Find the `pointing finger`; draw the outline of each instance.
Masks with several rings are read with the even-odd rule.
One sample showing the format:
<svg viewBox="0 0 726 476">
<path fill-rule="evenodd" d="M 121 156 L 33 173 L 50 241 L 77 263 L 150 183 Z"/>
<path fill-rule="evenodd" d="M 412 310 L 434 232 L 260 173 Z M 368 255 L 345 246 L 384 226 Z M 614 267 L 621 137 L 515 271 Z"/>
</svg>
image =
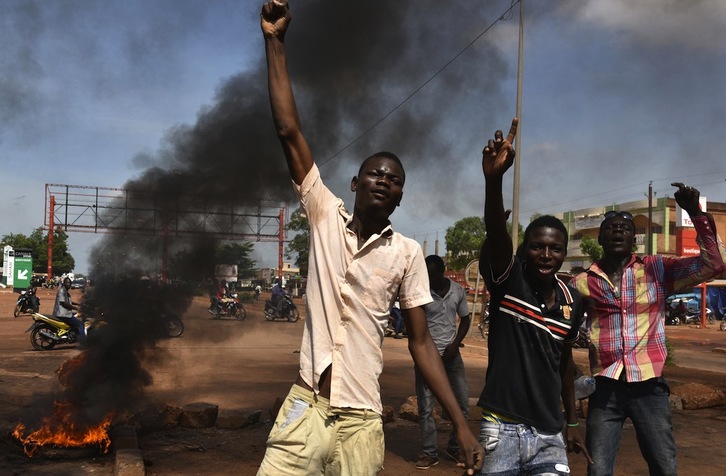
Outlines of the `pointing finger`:
<svg viewBox="0 0 726 476">
<path fill-rule="evenodd" d="M 513 141 L 518 129 L 518 117 L 515 117 L 512 122 L 509 132 L 506 138 L 507 141 L 511 144 Z"/>
</svg>

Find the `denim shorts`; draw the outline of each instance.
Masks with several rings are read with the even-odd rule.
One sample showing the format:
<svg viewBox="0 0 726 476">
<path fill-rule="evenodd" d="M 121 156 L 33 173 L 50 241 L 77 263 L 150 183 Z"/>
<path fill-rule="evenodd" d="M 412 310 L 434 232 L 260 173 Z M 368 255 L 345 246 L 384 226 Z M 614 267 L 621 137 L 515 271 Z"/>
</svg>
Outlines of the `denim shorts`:
<svg viewBox="0 0 726 476">
<path fill-rule="evenodd" d="M 555 476 L 570 475 L 568 463 L 566 447 L 562 433 L 550 434 L 539 432 L 536 428 L 523 424 L 495 423 L 488 421 L 482 421 L 480 430 L 479 441 L 485 451 L 485 456 L 482 471 L 477 475 L 484 476 L 517 476 L 522 475 Z"/>
</svg>

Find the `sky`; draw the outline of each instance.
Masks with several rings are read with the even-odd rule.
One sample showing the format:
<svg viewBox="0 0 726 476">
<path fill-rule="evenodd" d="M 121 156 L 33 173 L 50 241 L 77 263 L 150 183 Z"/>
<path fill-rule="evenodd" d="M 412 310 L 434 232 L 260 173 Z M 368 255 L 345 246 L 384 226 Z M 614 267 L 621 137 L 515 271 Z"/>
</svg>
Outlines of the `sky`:
<svg viewBox="0 0 726 476">
<path fill-rule="evenodd" d="M 267 96 L 263 40 L 258 23 L 261 2 L 246 0 L 129 0 L 121 3 L 109 0 L 0 0 L 0 235 L 30 232 L 44 223 L 46 184 L 182 191 L 191 194 L 220 192 L 234 195 L 251 206 L 261 200 L 296 208 L 281 149 L 275 136 Z M 527 224 L 529 216 L 644 199 L 651 181 L 656 197 L 673 196 L 672 181 L 696 186 L 710 201 L 726 202 L 726 48 L 726 3 L 719 0 L 640 0 L 525 0 L 522 105 L 518 157 L 520 169 L 520 223 Z M 432 248 L 437 239 L 443 255 L 446 229 L 463 217 L 483 215 L 482 149 L 497 128 L 506 131 L 515 113 L 520 5 L 509 0 L 370 0 L 364 1 L 290 0 L 293 20 L 286 37 L 289 68 L 305 133 L 327 185 L 351 207 L 350 180 L 364 157 L 384 149 L 400 155 L 407 173 L 403 202 L 391 218 L 396 230 Z M 76 272 L 88 273 L 96 262 L 90 250 L 117 246 L 123 237 L 70 231 L 69 248 L 76 260 Z M 253 257 L 261 267 L 277 266 L 277 243 L 256 243 Z M 505 205 L 511 206 L 512 171 L 505 179 Z"/>
</svg>

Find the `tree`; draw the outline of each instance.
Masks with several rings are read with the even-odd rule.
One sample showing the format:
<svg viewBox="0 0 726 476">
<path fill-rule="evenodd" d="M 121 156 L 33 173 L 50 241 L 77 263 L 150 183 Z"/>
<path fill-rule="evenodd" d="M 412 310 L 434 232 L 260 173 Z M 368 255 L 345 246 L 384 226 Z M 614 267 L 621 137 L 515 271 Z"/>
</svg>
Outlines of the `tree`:
<svg viewBox="0 0 726 476">
<path fill-rule="evenodd" d="M 306 276 L 308 271 L 309 251 L 309 244 L 310 228 L 308 220 L 303 214 L 302 209 L 299 208 L 290 215 L 290 220 L 286 226 L 286 230 L 298 232 L 288 244 L 286 248 L 286 257 L 295 256 L 295 264 L 300 270 L 300 276 Z"/>
<path fill-rule="evenodd" d="M 445 237 L 446 247 L 449 258 L 448 266 L 452 269 L 459 270 L 464 269 L 470 261 L 479 257 L 479 252 L 486 236 L 484 219 L 476 216 L 464 218 L 456 222 L 453 226 L 448 228 Z M 522 243 L 523 239 L 523 228 L 520 223 L 518 230 L 518 243 Z M 507 230 L 511 237 L 512 226 L 510 222 L 506 222 Z"/>
<path fill-rule="evenodd" d="M 9 245 L 16 249 L 30 249 L 33 257 L 33 271 L 39 273 L 43 273 L 47 271 L 48 263 L 48 236 L 45 232 L 43 227 L 38 227 L 28 236 L 21 234 L 11 234 L 3 236 L 0 241 L 3 247 Z M 75 260 L 68 251 L 68 236 L 62 227 L 57 227 L 53 234 L 53 275 L 61 275 L 73 271 L 75 264 Z"/>
<path fill-rule="evenodd" d="M 473 216 L 463 218 L 447 229 L 445 237 L 446 248 L 449 259 L 448 266 L 452 269 L 464 269 L 469 262 L 478 257 L 482 245 L 486 236 L 483 218 Z"/>
<path fill-rule="evenodd" d="M 256 263 L 250 256 L 254 246 L 252 242 L 243 241 L 243 242 L 228 243 L 218 245 L 215 251 L 215 264 L 235 264 L 238 268 L 238 276 L 245 278 L 254 276 Z"/>
<path fill-rule="evenodd" d="M 590 258 L 591 262 L 595 262 L 601 258 L 603 254 L 603 250 L 599 243 L 592 237 L 586 235 L 581 239 L 580 248 L 582 253 Z"/>
</svg>

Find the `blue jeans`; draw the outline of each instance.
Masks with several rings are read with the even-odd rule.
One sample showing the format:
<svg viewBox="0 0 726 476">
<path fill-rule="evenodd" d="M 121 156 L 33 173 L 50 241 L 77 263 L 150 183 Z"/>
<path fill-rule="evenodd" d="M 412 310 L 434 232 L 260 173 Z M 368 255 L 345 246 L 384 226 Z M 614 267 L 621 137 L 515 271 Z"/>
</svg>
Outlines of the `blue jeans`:
<svg viewBox="0 0 726 476">
<path fill-rule="evenodd" d="M 403 319 L 402 314 L 399 308 L 392 307 L 390 313 L 394 319 L 394 327 L 395 335 L 400 335 L 403 327 Z"/>
<path fill-rule="evenodd" d="M 76 333 L 79 339 L 82 339 L 86 337 L 85 330 L 85 326 L 82 320 L 73 315 L 69 317 L 60 317 L 54 316 L 56 317 L 69 325 L 76 330 Z"/>
<path fill-rule="evenodd" d="M 485 451 L 484 463 L 481 471 L 477 476 L 564 476 L 570 474 L 565 443 L 561 432 L 556 434 L 547 434 L 538 432 L 536 428 L 523 424 L 495 423 L 487 421 L 482 421 L 480 430 L 479 441 Z"/>
<path fill-rule="evenodd" d="M 600 476 L 613 475 L 617 450 L 620 442 L 622 426 L 626 419 L 630 418 L 635 428 L 638 443 L 642 454 L 648 465 L 650 475 L 668 476 L 676 475 L 676 449 L 673 437 L 669 397 L 670 391 L 664 377 L 655 378 L 642 382 L 627 382 L 597 376 L 596 391 L 589 397 L 586 439 L 588 451 L 596 463 L 588 467 L 588 476 Z"/>
<path fill-rule="evenodd" d="M 420 371 L 415 366 L 415 382 L 418 406 L 420 428 L 421 428 L 423 454 L 427 456 L 438 457 L 437 432 L 436 425 L 433 415 L 434 402 L 435 398 L 429 387 L 425 383 Z M 469 401 L 468 388 L 463 361 L 459 352 L 455 356 L 447 360 L 443 360 L 444 368 L 456 399 L 465 417 L 468 415 Z M 456 436 L 456 432 L 452 430 L 449 437 L 447 449 L 457 454 L 460 448 Z"/>
</svg>

